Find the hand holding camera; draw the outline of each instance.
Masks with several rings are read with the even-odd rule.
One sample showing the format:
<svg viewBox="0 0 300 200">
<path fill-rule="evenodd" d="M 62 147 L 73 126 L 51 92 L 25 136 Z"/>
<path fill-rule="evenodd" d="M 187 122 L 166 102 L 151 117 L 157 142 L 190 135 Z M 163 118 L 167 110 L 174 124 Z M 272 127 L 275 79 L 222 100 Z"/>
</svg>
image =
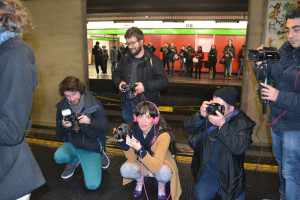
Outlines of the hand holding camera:
<svg viewBox="0 0 300 200">
<path fill-rule="evenodd" d="M 129 135 L 126 135 L 126 144 L 132 148 L 137 151 L 139 151 L 142 147 L 139 141 L 140 140 L 137 140 L 134 136 L 130 137 Z"/>
<path fill-rule="evenodd" d="M 269 85 L 262 83 L 260 83 L 261 89 L 260 88 L 261 94 L 261 99 L 269 101 L 276 102 L 277 99 L 279 94 L 279 90 L 278 90 L 275 88 Z"/>
<path fill-rule="evenodd" d="M 77 119 L 80 125 L 81 124 L 91 124 L 91 119 L 86 115 L 82 114 L 78 116 Z"/>
<path fill-rule="evenodd" d="M 222 127 L 225 123 L 226 122 L 225 117 L 222 113 L 217 110 L 216 110 L 214 115 L 208 115 L 208 118 L 209 122 L 215 126 L 220 127 Z"/>
</svg>

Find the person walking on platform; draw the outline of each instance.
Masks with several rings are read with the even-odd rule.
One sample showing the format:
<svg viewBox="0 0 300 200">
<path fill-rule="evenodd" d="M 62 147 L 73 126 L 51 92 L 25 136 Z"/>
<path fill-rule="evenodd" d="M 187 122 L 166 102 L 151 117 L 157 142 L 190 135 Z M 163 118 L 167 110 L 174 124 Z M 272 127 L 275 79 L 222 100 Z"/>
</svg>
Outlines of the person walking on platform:
<svg viewBox="0 0 300 200">
<path fill-rule="evenodd" d="M 300 115 L 300 34 L 300 8 L 292 11 L 287 15 L 285 29 L 287 33 L 287 41 L 279 48 L 280 60 L 276 62 L 272 62 L 268 67 L 272 85 L 270 83 L 262 84 L 261 94 L 262 100 L 269 102 L 271 109 L 271 122 L 270 122 L 272 138 L 272 146 L 274 155 L 279 167 L 280 188 L 279 189 L 281 199 L 286 200 L 296 200 L 300 199 Z"/>
<path fill-rule="evenodd" d="M 166 89 L 168 85 L 168 80 L 166 76 L 163 68 L 162 63 L 158 57 L 144 49 L 144 36 L 142 31 L 136 27 L 132 27 L 127 30 L 125 36 L 129 50 L 129 54 L 123 57 L 115 71 L 112 76 L 113 81 L 121 93 L 121 99 L 122 117 L 125 122 L 132 122 L 133 110 L 137 103 L 143 100 L 148 100 L 153 102 L 159 104 L 160 91 Z"/>
<path fill-rule="evenodd" d="M 200 108 L 200 112 L 195 115 L 190 119 L 185 121 L 185 128 L 191 135 L 189 142 L 194 151 L 192 162 L 192 170 L 196 183 L 194 189 L 194 198 L 197 200 L 212 200 L 217 195 L 221 196 L 222 200 L 245 200 L 245 179 L 244 164 L 245 152 L 251 143 L 251 135 L 255 124 L 246 114 L 234 107 L 237 102 L 238 96 L 238 92 L 232 87 L 227 87 L 218 89 L 214 92 L 212 100 L 203 102 Z"/>
<path fill-rule="evenodd" d="M 173 137 L 165 121 L 161 118 L 158 107 L 154 103 L 147 101 L 142 101 L 135 107 L 133 124 L 129 133 L 120 140 L 119 141 L 120 146 L 124 151 L 127 161 L 121 166 L 120 171 L 123 178 L 123 184 L 126 184 L 136 179 L 136 186 L 133 193 L 134 198 L 139 198 L 142 196 L 143 188 L 146 188 L 143 177 L 154 177 L 158 183 L 158 200 L 165 200 L 170 199 L 175 200 L 179 200 L 181 193 L 181 188 L 177 165 L 169 149 L 172 144 Z M 170 182 L 170 196 L 166 193 L 165 189 L 167 182 Z M 146 189 L 145 190 L 146 196 L 147 194 Z"/>
<path fill-rule="evenodd" d="M 0 102 L 0 155 L 1 159 L 0 164 L 0 200 L 29 200 L 31 193 L 45 183 L 44 177 L 25 139 L 26 130 L 30 128 L 30 119 L 32 104 L 32 97 L 37 84 L 37 72 L 34 54 L 32 50 L 22 41 L 21 36 L 25 28 L 30 28 L 31 23 L 26 9 L 19 0 L 0 0 L 0 89 L 1 93 Z"/>
<path fill-rule="evenodd" d="M 177 53 L 177 49 L 175 45 L 173 44 L 175 43 L 171 43 L 169 47 L 168 46 L 168 51 L 166 56 L 167 62 L 167 73 L 171 75 L 172 77 L 174 74 L 174 70 L 175 60 L 176 62 L 175 56 Z"/>
<path fill-rule="evenodd" d="M 162 54 L 163 67 L 164 69 L 168 69 L 168 64 L 167 55 L 169 50 L 168 47 L 169 45 L 167 43 L 163 43 L 165 44 L 160 48 L 160 51 Z"/>
<path fill-rule="evenodd" d="M 208 61 L 209 73 L 211 74 L 211 78 L 214 79 L 215 79 L 216 71 L 217 56 L 217 52 L 216 45 L 212 45 L 210 50 L 208 54 Z"/>
<path fill-rule="evenodd" d="M 101 65 L 101 67 L 103 74 L 107 74 L 107 64 L 109 56 L 108 54 L 108 50 L 107 50 L 105 45 L 103 45 L 102 48 L 102 57 L 103 65 Z"/>
<path fill-rule="evenodd" d="M 56 132 L 58 137 L 64 141 L 63 145 L 56 150 L 54 157 L 55 162 L 59 164 L 67 164 L 61 176 L 62 179 L 68 179 L 72 177 L 77 167 L 81 165 L 83 173 L 85 185 L 88 190 L 95 190 L 100 186 L 102 179 L 102 168 L 107 168 L 109 164 L 108 158 L 104 151 L 106 135 L 108 127 L 108 121 L 102 105 L 90 92 L 86 90 L 84 85 L 78 78 L 71 76 L 67 76 L 59 85 L 59 92 L 63 99 L 57 104 L 56 123 Z"/>
<path fill-rule="evenodd" d="M 203 66 L 204 52 L 202 50 L 202 46 L 198 46 L 198 48 L 194 55 L 193 61 L 194 65 L 193 68 L 195 68 L 195 78 L 197 78 L 197 76 L 200 80 L 202 67 Z"/>
<path fill-rule="evenodd" d="M 95 65 L 97 76 L 99 75 L 99 67 L 100 65 L 102 70 L 103 66 L 102 53 L 102 50 L 99 45 L 99 42 L 97 41 L 92 50 L 92 54 L 94 55 L 94 59 Z"/>
<path fill-rule="evenodd" d="M 223 50 L 225 60 L 224 67 L 225 65 L 224 74 L 225 79 L 231 79 L 232 73 L 232 62 L 235 56 L 235 47 L 233 46 L 233 42 L 231 38 L 230 40 L 229 38 L 228 43 L 224 48 L 224 52 Z"/>
</svg>

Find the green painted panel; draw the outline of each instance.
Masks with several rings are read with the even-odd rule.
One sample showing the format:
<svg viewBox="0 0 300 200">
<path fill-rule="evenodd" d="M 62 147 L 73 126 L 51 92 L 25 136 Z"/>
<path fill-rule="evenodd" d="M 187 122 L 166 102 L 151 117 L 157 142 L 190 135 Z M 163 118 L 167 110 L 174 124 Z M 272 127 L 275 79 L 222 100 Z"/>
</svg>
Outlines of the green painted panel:
<svg viewBox="0 0 300 200">
<path fill-rule="evenodd" d="M 143 29 L 141 30 L 146 34 L 150 34 L 167 35 L 171 34 L 186 35 L 205 34 L 220 35 L 246 35 L 246 29 L 180 29 L 176 28 L 178 29 Z M 88 35 L 103 34 L 112 34 L 121 35 L 125 34 L 126 30 L 127 29 L 101 29 L 99 30 L 88 30 Z"/>
<path fill-rule="evenodd" d="M 99 37 L 91 36 L 90 39 L 96 40 L 109 41 L 114 41 L 114 40 L 118 41 L 120 39 L 118 38 L 113 38 L 103 37 Z"/>
</svg>

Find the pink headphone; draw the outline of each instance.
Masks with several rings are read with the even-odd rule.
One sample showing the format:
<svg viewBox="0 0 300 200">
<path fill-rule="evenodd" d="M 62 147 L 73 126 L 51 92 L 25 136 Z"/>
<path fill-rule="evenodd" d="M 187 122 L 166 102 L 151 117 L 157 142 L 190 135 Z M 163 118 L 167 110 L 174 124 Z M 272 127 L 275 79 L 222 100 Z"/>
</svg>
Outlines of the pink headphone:
<svg viewBox="0 0 300 200">
<path fill-rule="evenodd" d="M 160 116 L 160 112 L 158 107 L 153 102 L 147 101 L 143 101 L 139 103 L 136 106 L 133 116 L 133 122 L 137 123 L 138 121 L 139 110 L 142 106 L 147 105 L 149 109 L 149 106 L 151 106 L 155 108 L 155 113 L 150 113 L 150 117 L 151 116 L 153 120 L 152 122 L 155 126 L 156 125 L 159 123 Z"/>
</svg>

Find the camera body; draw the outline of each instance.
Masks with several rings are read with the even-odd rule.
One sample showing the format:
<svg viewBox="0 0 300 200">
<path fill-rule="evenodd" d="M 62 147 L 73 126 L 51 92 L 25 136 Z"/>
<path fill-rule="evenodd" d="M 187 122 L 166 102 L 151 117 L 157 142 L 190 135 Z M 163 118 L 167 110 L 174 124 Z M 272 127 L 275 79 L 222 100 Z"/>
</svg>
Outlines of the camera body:
<svg viewBox="0 0 300 200">
<path fill-rule="evenodd" d="M 124 123 L 120 124 L 114 131 L 113 134 L 113 138 L 118 141 L 125 141 L 126 139 L 126 135 L 131 135 L 131 130 L 128 124 Z"/>
<path fill-rule="evenodd" d="M 248 59 L 253 61 L 257 61 L 274 60 L 279 60 L 280 58 L 280 57 L 279 53 L 277 49 L 273 47 L 265 47 L 262 49 L 257 50 L 255 49 L 249 49 L 248 55 Z"/>
<path fill-rule="evenodd" d="M 218 103 L 211 103 L 210 105 L 209 103 L 206 109 L 207 114 L 210 115 L 216 115 L 216 111 L 218 111 L 224 115 L 225 109 L 224 105 L 222 105 Z"/>
<path fill-rule="evenodd" d="M 72 128 L 75 132 L 79 132 L 80 129 L 79 124 L 78 115 L 75 113 L 70 110 L 72 109 L 65 109 L 61 111 L 61 113 L 63 117 L 64 120 L 72 123 Z"/>
<path fill-rule="evenodd" d="M 137 85 L 136 83 L 132 83 L 128 84 L 125 84 L 121 85 L 122 92 L 126 93 L 128 94 L 128 98 L 130 99 L 134 99 L 135 98 L 135 94 L 133 93 L 135 93 L 135 89 Z"/>
</svg>

